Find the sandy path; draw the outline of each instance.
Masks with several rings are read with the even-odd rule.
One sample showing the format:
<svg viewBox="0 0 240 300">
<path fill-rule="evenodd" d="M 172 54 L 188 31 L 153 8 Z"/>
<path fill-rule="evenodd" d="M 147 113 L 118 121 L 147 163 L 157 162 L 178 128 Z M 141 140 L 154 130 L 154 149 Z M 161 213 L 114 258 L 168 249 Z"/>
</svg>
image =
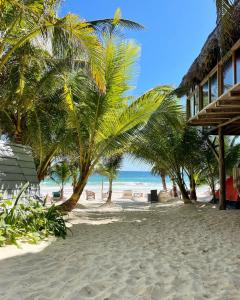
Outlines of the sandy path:
<svg viewBox="0 0 240 300">
<path fill-rule="evenodd" d="M 81 223 L 72 227 L 73 235 L 64 240 L 59 239 L 38 253 L 32 253 L 0 260 L 0 299 L 22 299 L 26 300 L 41 299 L 79 299 L 118 300 L 153 299 L 196 300 L 207 299 L 240 300 L 240 254 L 239 250 L 240 240 L 240 211 L 219 211 L 207 205 L 201 208 L 190 205 L 175 207 L 153 207 L 146 211 L 127 211 L 111 213 L 87 213 L 81 214 Z"/>
</svg>

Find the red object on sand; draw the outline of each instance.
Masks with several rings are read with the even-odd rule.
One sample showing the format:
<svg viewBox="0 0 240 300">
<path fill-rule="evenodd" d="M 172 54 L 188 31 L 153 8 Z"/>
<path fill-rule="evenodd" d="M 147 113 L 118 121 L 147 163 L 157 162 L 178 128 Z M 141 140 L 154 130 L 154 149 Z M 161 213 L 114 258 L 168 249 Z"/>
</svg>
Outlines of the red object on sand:
<svg viewBox="0 0 240 300">
<path fill-rule="evenodd" d="M 231 201 L 239 201 L 238 193 L 236 189 L 234 189 L 233 182 L 233 178 L 232 176 L 230 177 L 226 180 L 226 200 Z M 216 191 L 215 195 L 216 199 L 219 199 L 219 191 L 220 190 Z"/>
</svg>

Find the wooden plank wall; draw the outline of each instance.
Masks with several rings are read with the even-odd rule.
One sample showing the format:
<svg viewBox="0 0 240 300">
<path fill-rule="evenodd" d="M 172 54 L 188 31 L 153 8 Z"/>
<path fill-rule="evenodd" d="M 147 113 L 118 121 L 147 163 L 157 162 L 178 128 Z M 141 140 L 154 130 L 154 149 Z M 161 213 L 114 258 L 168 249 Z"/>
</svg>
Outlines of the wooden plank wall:
<svg viewBox="0 0 240 300">
<path fill-rule="evenodd" d="M 5 199 L 12 199 L 20 191 L 22 186 L 27 182 L 31 183 L 27 192 L 31 195 L 39 194 L 39 183 L 33 158 L 32 153 L 30 147 L 6 142 L 0 141 L 0 200 Z"/>
</svg>

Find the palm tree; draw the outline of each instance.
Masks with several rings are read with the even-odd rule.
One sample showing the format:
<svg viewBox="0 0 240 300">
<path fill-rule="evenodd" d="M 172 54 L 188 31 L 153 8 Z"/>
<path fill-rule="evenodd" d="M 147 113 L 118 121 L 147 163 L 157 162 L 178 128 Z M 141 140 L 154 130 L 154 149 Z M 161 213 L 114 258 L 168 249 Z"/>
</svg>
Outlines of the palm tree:
<svg viewBox="0 0 240 300">
<path fill-rule="evenodd" d="M 9 1 L 1 1 L 1 11 L 0 30 L 1 34 L 0 49 L 0 125 L 2 133 L 7 133 L 9 137 L 18 143 L 28 144 L 32 146 L 37 165 L 38 177 L 40 181 L 47 175 L 47 171 L 55 156 L 60 154 L 68 136 L 67 127 L 65 121 L 65 111 L 60 101 L 65 81 L 65 77 L 77 72 L 94 80 L 100 91 L 105 91 L 105 82 L 103 76 L 104 61 L 101 41 L 99 37 L 100 32 L 110 31 L 115 33 L 115 29 L 123 27 L 141 29 L 141 25 L 132 21 L 121 18 L 120 10 L 117 10 L 113 19 L 98 20 L 87 22 L 81 20 L 76 16 L 70 14 L 60 19 L 55 12 L 60 1 L 33 1 L 29 2 L 17 0 Z"/>
<path fill-rule="evenodd" d="M 50 178 L 57 183 L 60 187 L 61 200 L 62 198 L 63 200 L 64 192 L 64 186 L 71 176 L 71 172 L 70 171 L 68 162 L 65 160 L 63 160 L 63 161 L 55 163 L 54 165 L 50 167 Z"/>
<path fill-rule="evenodd" d="M 80 175 L 74 191 L 72 195 L 67 202 L 63 204 L 63 208 L 67 210 L 72 210 L 78 201 L 90 175 L 92 174 L 97 163 L 104 157 L 122 152 L 137 133 L 142 125 L 146 122 L 154 111 L 160 106 L 165 109 L 164 97 L 170 92 L 170 88 L 164 87 L 149 91 L 135 100 L 127 96 L 127 92 L 130 90 L 129 81 L 132 80 L 133 69 L 138 53 L 139 47 L 130 41 L 128 42 L 116 39 L 111 35 L 105 42 L 105 55 L 104 53 L 106 90 L 104 94 L 92 81 L 84 79 L 77 74 L 69 78 L 65 77 L 64 94 L 65 102 L 68 109 L 69 116 L 68 125 L 72 130 L 72 138 L 76 143 L 76 150 L 78 154 L 80 167 L 79 170 Z M 81 91 L 78 89 L 81 85 Z"/>
<path fill-rule="evenodd" d="M 185 182 L 184 173 L 185 168 L 189 163 L 190 157 L 190 150 L 186 156 L 186 149 L 189 145 L 184 144 L 186 141 L 184 137 L 185 128 L 184 127 L 184 120 L 182 119 L 180 109 L 177 116 L 175 114 L 175 126 L 169 123 L 169 120 L 164 120 L 160 122 L 161 115 L 155 115 L 146 126 L 142 128 L 141 132 L 131 147 L 131 152 L 136 157 L 166 170 L 174 183 L 176 182 L 180 190 L 185 203 L 190 203 L 190 201 Z M 177 122 L 183 123 L 179 126 L 176 126 Z M 174 104 L 178 100 L 172 100 Z"/>
<path fill-rule="evenodd" d="M 120 155 L 115 155 L 113 156 L 108 158 L 104 158 L 96 167 L 95 172 L 102 176 L 107 177 L 109 181 L 109 186 L 108 195 L 106 203 L 109 204 L 111 203 L 112 199 L 112 188 L 113 180 L 115 180 L 116 179 L 120 169 L 122 161 L 122 156 Z"/>
<path fill-rule="evenodd" d="M 122 27 L 141 30 L 143 26 L 130 20 L 121 19 L 121 13 L 119 9 L 116 12 L 113 19 L 96 20 L 89 22 L 82 20 L 76 15 L 72 14 L 68 14 L 61 18 L 57 14 L 57 8 L 59 5 L 59 0 L 50 1 L 46 0 L 41 1 L 37 0 L 30 1 L 16 0 L 4 0 L 0 2 L 0 30 L 1 34 L 0 49 L 0 73 L 5 72 L 4 67 L 12 58 L 17 49 L 28 43 L 38 44 L 54 53 L 56 49 L 65 52 L 70 49 L 81 53 L 81 59 L 88 58 L 88 65 L 94 79 L 101 89 L 105 88 L 103 79 L 103 74 L 101 62 L 102 52 L 102 46 L 98 37 L 99 32 L 109 30 L 112 32 L 117 28 Z"/>
</svg>

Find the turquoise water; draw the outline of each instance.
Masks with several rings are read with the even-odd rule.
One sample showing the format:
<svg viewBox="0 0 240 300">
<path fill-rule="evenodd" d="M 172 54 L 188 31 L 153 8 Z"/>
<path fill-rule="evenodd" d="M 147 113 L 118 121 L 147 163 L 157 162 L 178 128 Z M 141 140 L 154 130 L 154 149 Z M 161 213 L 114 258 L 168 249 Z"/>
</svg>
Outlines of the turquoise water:
<svg viewBox="0 0 240 300">
<path fill-rule="evenodd" d="M 113 182 L 118 183 L 146 183 L 155 183 L 160 184 L 161 180 L 159 176 L 153 176 L 150 172 L 132 171 L 120 171 L 118 176 L 116 180 Z M 88 184 L 101 184 L 102 180 L 107 183 L 107 178 L 96 174 L 93 174 L 89 179 Z M 48 185 L 55 185 L 54 181 L 50 179 L 46 179 L 43 183 L 43 184 Z M 167 183 L 171 183 L 168 177 L 167 179 Z"/>
</svg>

